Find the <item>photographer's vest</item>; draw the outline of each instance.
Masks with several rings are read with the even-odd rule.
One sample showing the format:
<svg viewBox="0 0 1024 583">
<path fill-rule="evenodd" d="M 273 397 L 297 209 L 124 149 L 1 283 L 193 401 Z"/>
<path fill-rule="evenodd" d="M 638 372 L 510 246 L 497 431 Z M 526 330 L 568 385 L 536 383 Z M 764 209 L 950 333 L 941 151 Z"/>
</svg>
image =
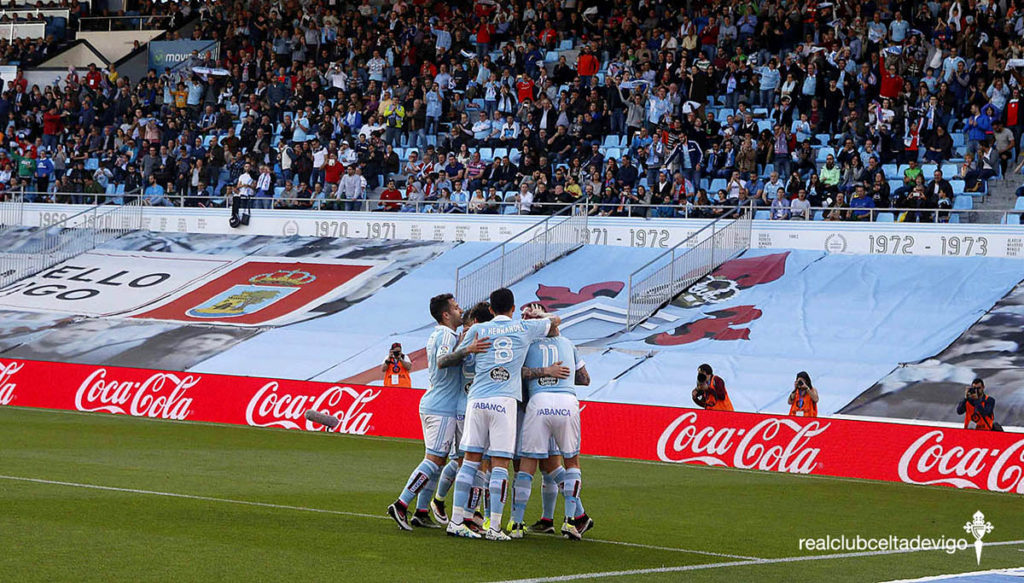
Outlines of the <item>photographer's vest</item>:
<svg viewBox="0 0 1024 583">
<path fill-rule="evenodd" d="M 384 108 L 384 113 L 388 127 L 395 128 L 401 128 L 403 124 L 403 120 L 405 115 L 405 111 L 403 106 L 392 103 Z"/>
<path fill-rule="evenodd" d="M 789 416 L 817 417 L 817 405 L 810 397 L 809 392 L 805 391 L 801 397 L 799 390 L 794 398 L 793 402 L 790 407 Z"/>
<path fill-rule="evenodd" d="M 705 410 L 735 411 L 725 387 L 724 382 L 720 377 L 713 376 L 709 385 L 710 389 L 706 392 L 705 401 Z M 721 385 L 724 396 L 724 400 L 718 400 L 713 389 L 717 380 Z"/>
<path fill-rule="evenodd" d="M 969 401 L 965 402 L 966 408 L 964 422 L 964 429 L 993 430 L 994 416 L 984 416 L 976 411 L 974 406 Z M 986 396 L 982 401 L 986 401 L 990 398 Z M 974 426 L 970 426 L 973 422 Z"/>
<path fill-rule="evenodd" d="M 389 359 L 386 372 L 384 373 L 383 385 L 387 387 L 394 387 L 411 388 L 411 381 L 409 373 L 403 365 L 396 359 Z"/>
</svg>

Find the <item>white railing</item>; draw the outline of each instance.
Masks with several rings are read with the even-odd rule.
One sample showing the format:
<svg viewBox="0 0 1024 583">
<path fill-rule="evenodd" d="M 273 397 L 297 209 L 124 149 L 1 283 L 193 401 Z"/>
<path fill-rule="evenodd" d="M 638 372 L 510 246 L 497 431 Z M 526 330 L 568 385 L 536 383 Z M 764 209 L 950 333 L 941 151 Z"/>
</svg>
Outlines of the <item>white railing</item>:
<svg viewBox="0 0 1024 583">
<path fill-rule="evenodd" d="M 16 38 L 21 38 L 40 39 L 45 37 L 45 22 L 22 22 L 20 23 L 0 23 L 0 37 L 10 41 Z"/>
<path fill-rule="evenodd" d="M 581 206 L 564 207 L 558 214 L 548 217 L 504 241 L 501 245 L 480 255 L 457 268 L 455 295 L 461 306 L 468 307 L 488 298 L 490 293 L 496 289 L 513 285 L 543 267 L 583 245 L 588 235 L 587 226 L 588 215 Z"/>
<path fill-rule="evenodd" d="M 143 206 L 136 202 L 131 204 L 97 206 L 85 210 L 49 227 L 38 229 L 13 247 L 0 254 L 0 287 L 4 287 L 16 281 L 93 249 L 106 242 L 129 232 L 142 228 Z"/>
<path fill-rule="evenodd" d="M 629 276 L 627 319 L 626 330 L 632 330 L 660 309 L 680 293 L 708 275 L 722 264 L 749 249 L 751 238 L 753 209 L 735 209 L 701 229 L 635 271 Z"/>
<path fill-rule="evenodd" d="M 23 225 L 24 217 L 24 208 L 25 202 L 23 198 L 18 197 L 11 200 L 0 202 L 0 229 L 5 229 L 11 227 L 15 227 Z"/>
<path fill-rule="evenodd" d="M 13 19 L 34 17 L 39 18 L 48 18 L 61 17 L 66 19 L 70 19 L 70 10 L 67 9 L 27 8 L 21 9 L 4 9 L 0 10 L 0 17 L 7 16 Z"/>
</svg>

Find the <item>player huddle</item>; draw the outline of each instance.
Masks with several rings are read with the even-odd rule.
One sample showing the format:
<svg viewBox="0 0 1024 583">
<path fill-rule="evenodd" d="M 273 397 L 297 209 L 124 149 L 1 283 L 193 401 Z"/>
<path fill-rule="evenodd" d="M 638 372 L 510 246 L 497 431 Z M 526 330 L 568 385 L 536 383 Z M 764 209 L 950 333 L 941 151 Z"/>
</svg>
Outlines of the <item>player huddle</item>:
<svg viewBox="0 0 1024 583">
<path fill-rule="evenodd" d="M 430 385 L 419 404 L 426 454 L 387 513 L 404 529 L 445 525 L 448 535 L 504 541 L 525 536 L 524 516 L 538 464 L 542 472 L 542 517 L 528 530 L 539 533 L 555 533 L 553 513 L 559 491 L 564 498 L 565 518 L 561 531 L 566 538 L 577 540 L 594 524 L 584 511 L 580 496 L 582 477 L 579 463 L 580 419 L 575 386 L 590 384 L 586 368 L 573 343 L 559 335 L 560 318 L 546 313 L 540 304 L 524 305 L 521 319 L 514 319 L 516 308 L 513 293 L 504 287 L 491 293 L 489 302 L 482 302 L 464 313 L 451 294 L 438 295 L 430 299 L 430 312 L 437 324 L 426 345 Z M 500 525 L 511 494 L 511 519 L 505 533 Z M 445 498 L 454 484 L 451 516 L 447 516 Z M 510 484 L 510 461 L 517 470 Z M 415 510 L 408 510 L 415 497 Z"/>
</svg>

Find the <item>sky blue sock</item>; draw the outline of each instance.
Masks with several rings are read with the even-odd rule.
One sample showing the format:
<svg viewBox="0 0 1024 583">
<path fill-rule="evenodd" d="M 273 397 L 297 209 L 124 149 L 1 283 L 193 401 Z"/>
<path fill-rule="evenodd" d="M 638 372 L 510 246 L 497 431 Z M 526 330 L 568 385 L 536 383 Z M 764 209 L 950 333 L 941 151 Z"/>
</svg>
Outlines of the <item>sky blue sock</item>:
<svg viewBox="0 0 1024 583">
<path fill-rule="evenodd" d="M 406 507 L 419 492 L 426 487 L 431 478 L 439 469 L 437 465 L 428 459 L 423 459 L 418 466 L 413 472 L 405 487 L 399 497 L 399 499 Z"/>
<path fill-rule="evenodd" d="M 562 483 L 562 491 L 565 501 L 565 516 L 567 520 L 573 519 L 580 515 L 577 511 L 577 499 L 580 491 L 581 483 L 581 473 L 580 469 L 574 468 L 565 471 L 565 478 Z"/>
<path fill-rule="evenodd" d="M 491 520 L 490 528 L 493 530 L 501 530 L 502 526 L 501 521 L 504 508 L 508 494 L 508 470 L 503 467 L 496 467 L 491 470 L 490 489 L 490 505 L 489 512 Z"/>
<path fill-rule="evenodd" d="M 440 499 L 445 499 L 452 485 L 459 470 L 459 465 L 456 460 L 451 460 L 443 469 L 439 480 L 436 495 Z"/>
<path fill-rule="evenodd" d="M 553 520 L 556 502 L 560 488 L 560 484 L 564 477 L 565 469 L 560 465 L 553 473 L 543 473 L 543 481 L 541 490 L 542 496 L 542 518 L 548 520 Z"/>
<path fill-rule="evenodd" d="M 472 516 L 473 510 L 466 508 L 469 500 L 479 462 L 464 461 L 455 479 L 455 486 L 453 498 L 453 508 L 452 521 L 456 524 L 461 524 L 464 515 Z"/>
<path fill-rule="evenodd" d="M 484 472 L 484 479 L 482 488 L 484 512 L 483 513 L 485 517 L 490 516 L 491 509 L 490 482 L 491 482 L 492 470 L 488 470 L 487 472 Z"/>
<path fill-rule="evenodd" d="M 516 473 L 514 488 L 514 494 L 512 516 L 513 522 L 518 524 L 523 522 L 526 508 L 531 492 L 533 479 L 532 475 L 521 471 Z"/>
<path fill-rule="evenodd" d="M 430 479 L 425 487 L 421 489 L 417 496 L 417 512 L 429 510 L 429 504 L 434 495 L 437 488 L 440 471 L 436 471 L 431 475 Z"/>
</svg>

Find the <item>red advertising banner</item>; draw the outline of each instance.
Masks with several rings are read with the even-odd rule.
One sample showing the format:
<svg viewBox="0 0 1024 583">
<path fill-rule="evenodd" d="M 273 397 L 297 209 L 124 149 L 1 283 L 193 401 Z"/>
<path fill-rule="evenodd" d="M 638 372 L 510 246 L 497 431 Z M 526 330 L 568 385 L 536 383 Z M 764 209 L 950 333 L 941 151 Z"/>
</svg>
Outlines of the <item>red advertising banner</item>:
<svg viewBox="0 0 1024 583">
<path fill-rule="evenodd" d="M 1024 435 L 948 428 L 823 418 L 819 419 L 595 402 L 582 402 L 583 454 L 805 474 L 813 474 L 977 489 L 1024 494 Z M 306 410 L 315 409 L 338 417 L 342 422 L 334 431 L 351 434 L 422 438 L 418 414 L 419 390 L 283 380 L 18 360 L 0 360 L 0 405 L 60 409 L 302 430 L 325 430 L 303 418 Z"/>
</svg>

